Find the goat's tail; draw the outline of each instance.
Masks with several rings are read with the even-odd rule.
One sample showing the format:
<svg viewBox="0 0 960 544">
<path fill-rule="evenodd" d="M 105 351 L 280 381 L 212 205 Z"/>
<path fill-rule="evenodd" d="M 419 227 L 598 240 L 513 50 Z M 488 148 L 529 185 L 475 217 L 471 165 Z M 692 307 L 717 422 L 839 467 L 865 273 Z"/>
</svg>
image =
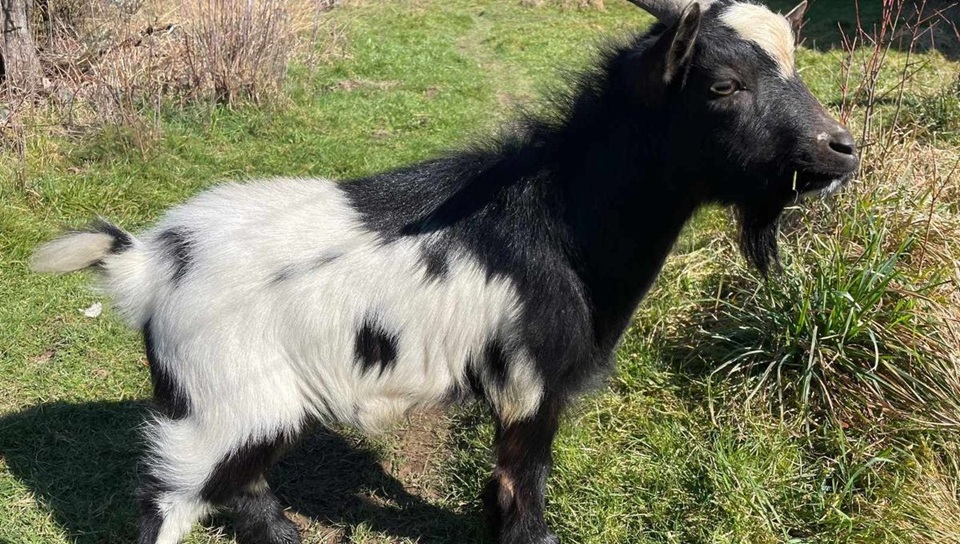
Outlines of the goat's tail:
<svg viewBox="0 0 960 544">
<path fill-rule="evenodd" d="M 83 230 L 69 231 L 39 247 L 30 258 L 29 265 L 36 272 L 62 274 L 97 266 L 103 277 L 103 286 L 111 296 L 117 309 L 135 326 L 140 326 L 146 319 L 153 301 L 154 283 L 149 264 L 149 253 L 137 238 L 109 222 L 99 219 Z"/>
<path fill-rule="evenodd" d="M 34 272 L 62 274 L 75 271 L 98 265 L 102 265 L 105 257 L 122 252 L 133 245 L 134 237 L 117 227 L 103 220 L 98 220 L 85 229 L 78 231 L 69 231 L 39 247 L 30 258 L 29 265 Z"/>
</svg>

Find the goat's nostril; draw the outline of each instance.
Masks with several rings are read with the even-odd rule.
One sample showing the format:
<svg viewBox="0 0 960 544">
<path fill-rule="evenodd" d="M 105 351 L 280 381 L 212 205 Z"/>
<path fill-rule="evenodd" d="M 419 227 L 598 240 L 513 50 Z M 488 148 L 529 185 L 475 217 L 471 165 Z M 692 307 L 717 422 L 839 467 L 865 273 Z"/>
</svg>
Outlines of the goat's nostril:
<svg viewBox="0 0 960 544">
<path fill-rule="evenodd" d="M 835 141 L 831 141 L 829 145 L 831 149 L 832 149 L 838 153 L 848 155 L 855 155 L 855 146 L 850 144 Z"/>
<path fill-rule="evenodd" d="M 852 135 L 845 131 L 832 134 L 829 139 L 829 147 L 834 151 L 840 154 L 852 156 L 856 156 L 856 144 L 852 136 Z"/>
</svg>

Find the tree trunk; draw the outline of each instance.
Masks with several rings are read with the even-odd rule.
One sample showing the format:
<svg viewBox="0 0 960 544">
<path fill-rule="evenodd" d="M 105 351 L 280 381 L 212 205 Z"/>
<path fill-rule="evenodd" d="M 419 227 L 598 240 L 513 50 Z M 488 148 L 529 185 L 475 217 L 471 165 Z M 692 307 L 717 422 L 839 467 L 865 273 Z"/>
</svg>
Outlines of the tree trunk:
<svg viewBox="0 0 960 544">
<path fill-rule="evenodd" d="M 28 10 L 28 4 L 33 0 L 0 0 L 0 30 L 2 30 L 2 39 L 0 39 L 0 54 L 3 70 L 2 76 L 5 83 L 19 91 L 28 92 L 35 90 L 39 85 L 41 78 L 41 69 L 39 59 L 33 37 L 29 27 Z"/>
</svg>

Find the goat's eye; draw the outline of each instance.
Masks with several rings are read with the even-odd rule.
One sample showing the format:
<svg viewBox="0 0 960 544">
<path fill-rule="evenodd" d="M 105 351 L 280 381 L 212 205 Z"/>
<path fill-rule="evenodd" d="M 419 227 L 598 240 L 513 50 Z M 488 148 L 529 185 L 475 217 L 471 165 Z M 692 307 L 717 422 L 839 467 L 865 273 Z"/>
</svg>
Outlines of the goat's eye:
<svg viewBox="0 0 960 544">
<path fill-rule="evenodd" d="M 710 88 L 711 92 L 719 96 L 728 96 L 733 94 L 742 89 L 741 84 L 735 80 L 728 80 L 714 83 Z"/>
</svg>

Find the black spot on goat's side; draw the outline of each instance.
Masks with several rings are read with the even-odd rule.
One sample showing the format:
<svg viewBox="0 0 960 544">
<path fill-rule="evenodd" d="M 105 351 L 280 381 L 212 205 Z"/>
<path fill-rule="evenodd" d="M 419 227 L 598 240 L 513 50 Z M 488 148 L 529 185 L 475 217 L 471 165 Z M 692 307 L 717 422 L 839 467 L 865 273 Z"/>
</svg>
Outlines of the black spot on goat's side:
<svg viewBox="0 0 960 544">
<path fill-rule="evenodd" d="M 271 283 L 278 284 L 318 270 L 324 266 L 335 261 L 343 255 L 343 251 L 328 251 L 313 259 L 303 262 L 286 265 L 284 266 L 272 276 Z"/>
<path fill-rule="evenodd" d="M 186 392 L 180 389 L 169 369 L 165 362 L 161 361 L 156 349 L 151 320 L 148 320 L 143 328 L 143 333 L 146 355 L 149 365 L 154 394 L 154 401 L 161 412 L 168 417 L 175 420 L 182 419 L 188 416 L 190 412 L 190 402 Z"/>
<path fill-rule="evenodd" d="M 483 357 L 483 363 L 488 369 L 497 387 L 502 389 L 506 383 L 507 375 L 508 355 L 502 342 L 496 339 L 488 342 L 484 348 Z"/>
<path fill-rule="evenodd" d="M 276 284 L 283 283 L 292 278 L 296 275 L 298 271 L 298 267 L 295 265 L 286 265 L 273 275 L 271 283 Z"/>
<path fill-rule="evenodd" d="M 309 262 L 308 269 L 311 271 L 317 270 L 328 264 L 329 264 L 340 258 L 344 253 L 338 250 L 329 250 Z"/>
<path fill-rule="evenodd" d="M 172 261 L 173 269 L 173 274 L 172 278 L 175 284 L 182 279 L 189 269 L 191 262 L 191 242 L 187 233 L 179 229 L 172 229 L 162 232 L 157 238 L 169 257 Z"/>
<path fill-rule="evenodd" d="M 476 398 L 485 398 L 488 386 L 493 386 L 499 389 L 503 389 L 508 379 L 508 368 L 510 356 L 508 350 L 500 339 L 495 338 L 487 342 L 480 353 L 472 354 L 468 357 L 465 370 L 466 384 L 469 388 L 469 392 Z M 457 391 L 461 394 L 466 393 Z"/>
<path fill-rule="evenodd" d="M 456 382 L 449 390 L 440 404 L 446 406 L 464 404 L 485 398 L 485 389 L 477 368 L 471 364 L 474 360 L 470 359 L 464 371 L 463 379 Z"/>
<path fill-rule="evenodd" d="M 388 333 L 378 324 L 368 319 L 363 324 L 356 334 L 355 343 L 355 353 L 358 361 L 362 366 L 363 372 L 366 373 L 378 367 L 380 376 L 396 364 L 398 348 L 398 335 Z"/>
<path fill-rule="evenodd" d="M 271 466 L 291 440 L 283 436 L 278 436 L 274 438 L 256 441 L 248 443 L 220 459 L 201 490 L 201 497 L 205 500 L 218 505 L 225 504 L 254 482 Z"/>
<path fill-rule="evenodd" d="M 449 265 L 447 251 L 438 244 L 424 244 L 421 248 L 420 252 L 425 268 L 426 279 L 430 281 L 441 281 L 446 279 L 449 273 Z"/>
<path fill-rule="evenodd" d="M 467 385 L 468 385 L 472 394 L 477 398 L 483 398 L 485 395 L 485 389 L 478 370 L 475 365 L 469 364 L 466 370 Z"/>
</svg>

